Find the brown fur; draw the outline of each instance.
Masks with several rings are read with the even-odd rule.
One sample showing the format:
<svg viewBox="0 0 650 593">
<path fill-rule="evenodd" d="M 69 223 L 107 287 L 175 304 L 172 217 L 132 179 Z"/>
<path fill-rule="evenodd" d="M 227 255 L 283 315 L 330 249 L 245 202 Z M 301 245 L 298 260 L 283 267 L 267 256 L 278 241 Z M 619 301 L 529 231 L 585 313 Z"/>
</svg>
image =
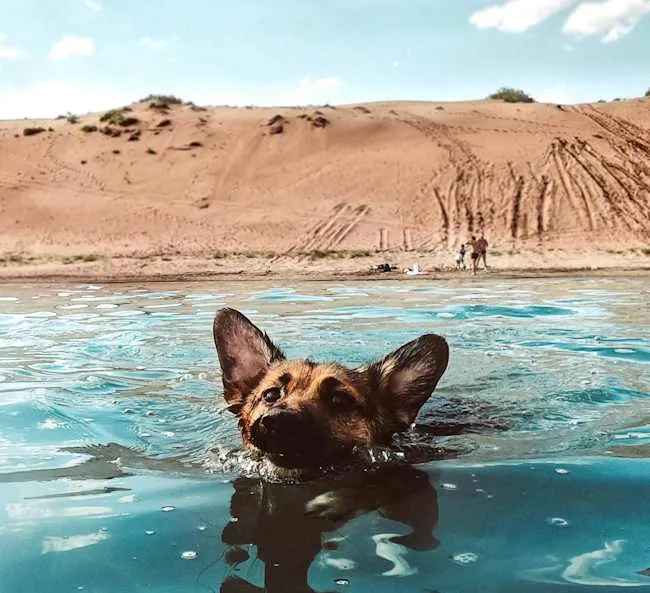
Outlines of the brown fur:
<svg viewBox="0 0 650 593">
<path fill-rule="evenodd" d="M 449 349 L 444 339 L 433 334 L 425 335 L 405 345 L 378 362 L 356 369 L 349 369 L 335 363 L 318 364 L 308 360 L 287 361 L 282 353 L 265 334 L 240 313 L 232 309 L 223 309 L 217 314 L 214 324 L 214 337 L 223 375 L 224 397 L 231 410 L 239 416 L 239 425 L 245 444 L 262 452 L 275 464 L 287 467 L 306 467 L 331 463 L 351 455 L 356 446 L 388 445 L 393 434 L 407 428 L 414 420 L 420 408 L 433 392 L 448 363 Z"/>
</svg>

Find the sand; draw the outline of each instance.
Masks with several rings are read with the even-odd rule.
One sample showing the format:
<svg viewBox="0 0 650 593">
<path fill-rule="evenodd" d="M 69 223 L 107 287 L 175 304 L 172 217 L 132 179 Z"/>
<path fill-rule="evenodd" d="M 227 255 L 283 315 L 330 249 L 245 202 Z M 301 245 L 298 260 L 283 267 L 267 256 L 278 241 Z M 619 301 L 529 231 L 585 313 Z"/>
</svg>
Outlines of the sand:
<svg viewBox="0 0 650 593">
<path fill-rule="evenodd" d="M 484 231 L 490 244 L 489 261 L 499 273 L 650 269 L 650 99 L 603 104 L 571 106 L 493 102 L 433 103 L 400 102 L 331 107 L 289 108 L 197 108 L 191 105 L 170 106 L 168 110 L 152 109 L 147 102 L 135 104 L 123 115 L 139 119 L 117 137 L 81 130 L 84 125 L 104 127 L 99 114 L 86 114 L 75 124 L 60 120 L 0 122 L 0 278 L 156 279 L 219 276 L 365 276 L 372 265 L 386 261 L 404 268 L 416 263 L 433 274 L 453 274 L 455 250 L 474 233 Z M 23 136 L 24 127 L 44 127 L 42 134 Z"/>
</svg>

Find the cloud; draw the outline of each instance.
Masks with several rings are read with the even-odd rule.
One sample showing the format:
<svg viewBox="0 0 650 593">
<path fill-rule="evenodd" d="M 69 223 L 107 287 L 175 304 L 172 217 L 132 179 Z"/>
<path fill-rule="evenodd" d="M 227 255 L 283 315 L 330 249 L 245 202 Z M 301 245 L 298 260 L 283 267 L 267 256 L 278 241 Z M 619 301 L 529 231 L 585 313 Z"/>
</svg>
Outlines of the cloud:
<svg viewBox="0 0 650 593">
<path fill-rule="evenodd" d="M 470 23 L 479 29 L 489 29 L 493 28 L 503 32 L 521 33 L 537 25 L 557 13 L 567 8 L 575 2 L 575 0 L 509 0 L 502 4 L 495 4 L 471 14 Z"/>
<path fill-rule="evenodd" d="M 108 539 L 110 535 L 104 528 L 94 533 L 64 537 L 59 537 L 53 536 L 49 537 L 45 537 L 42 543 L 42 554 L 50 553 L 65 552 L 97 544 Z"/>
<path fill-rule="evenodd" d="M 4 34 L 0 34 L 0 60 L 15 61 L 21 59 L 24 55 L 22 51 L 17 46 L 13 45 L 6 45 L 4 40 L 5 38 Z"/>
<path fill-rule="evenodd" d="M 54 60 L 61 60 L 68 59 L 72 57 L 87 57 L 92 55 L 94 51 L 94 45 L 92 39 L 88 37 L 70 36 L 65 36 L 53 43 L 47 59 Z"/>
<path fill-rule="evenodd" d="M 0 90 L 0 119 L 19 119 L 25 117 L 37 118 L 44 117 L 54 117 L 68 112 L 79 113 L 104 110 L 128 103 L 134 98 L 111 88 L 96 88 L 90 87 L 86 84 L 79 84 L 69 81 L 54 80 L 43 82 L 30 87 Z"/>
<path fill-rule="evenodd" d="M 140 38 L 138 42 L 138 46 L 144 48 L 148 49 L 155 52 L 161 52 L 167 49 L 169 45 L 168 41 L 164 39 L 156 39 L 149 36 L 145 36 Z"/>
<path fill-rule="evenodd" d="M 331 100 L 344 85 L 343 81 L 337 77 L 328 77 L 316 79 L 309 77 L 304 77 L 299 83 L 297 87 L 282 97 L 281 102 L 288 105 L 301 105 L 316 102 L 327 102 Z"/>
<path fill-rule="evenodd" d="M 89 8 L 96 11 L 99 11 L 103 10 L 103 5 L 101 1 L 102 0 L 83 0 L 84 4 Z"/>
<path fill-rule="evenodd" d="M 582 2 L 569 17 L 564 27 L 564 32 L 581 36 L 587 36 L 602 35 L 601 42 L 606 43 L 613 43 L 631 32 L 645 14 L 650 13 L 650 0 L 606 0 L 599 2 Z"/>
</svg>

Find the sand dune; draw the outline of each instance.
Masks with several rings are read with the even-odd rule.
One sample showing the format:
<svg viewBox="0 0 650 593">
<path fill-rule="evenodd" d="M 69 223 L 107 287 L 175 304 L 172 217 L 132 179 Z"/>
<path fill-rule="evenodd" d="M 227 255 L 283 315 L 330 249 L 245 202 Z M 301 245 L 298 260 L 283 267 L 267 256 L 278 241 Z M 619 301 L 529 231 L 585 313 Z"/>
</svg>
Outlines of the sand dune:
<svg viewBox="0 0 650 593">
<path fill-rule="evenodd" d="M 446 103 L 385 103 L 343 107 L 250 109 L 174 107 L 162 112 L 140 102 L 127 115 L 141 120 L 117 137 L 81 130 L 82 124 L 104 126 L 97 113 L 85 116 L 76 125 L 63 120 L 0 122 L 0 253 L 64 256 L 91 254 L 101 257 L 158 255 L 211 257 L 217 251 L 263 251 L 293 257 L 316 251 L 377 249 L 382 228 L 386 231 L 390 248 L 448 252 L 471 234 L 484 230 L 495 249 L 630 249 L 647 247 L 650 240 L 650 99 L 603 104 L 571 106 L 490 102 Z M 47 130 L 34 136 L 23 136 L 24 127 L 42 126 Z M 128 141 L 139 130 L 140 138 Z"/>
</svg>

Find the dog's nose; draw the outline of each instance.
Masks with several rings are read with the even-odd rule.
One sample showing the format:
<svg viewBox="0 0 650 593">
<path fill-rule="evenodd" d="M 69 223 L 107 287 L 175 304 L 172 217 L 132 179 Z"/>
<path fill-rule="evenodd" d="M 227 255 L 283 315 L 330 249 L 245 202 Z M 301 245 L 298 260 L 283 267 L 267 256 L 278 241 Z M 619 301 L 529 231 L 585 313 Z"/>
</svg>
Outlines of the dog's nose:
<svg viewBox="0 0 650 593">
<path fill-rule="evenodd" d="M 273 410 L 263 416 L 260 422 L 262 429 L 270 436 L 275 436 L 285 432 L 294 432 L 298 429 L 300 422 L 299 416 L 297 413 L 285 410 Z"/>
<path fill-rule="evenodd" d="M 303 413 L 281 409 L 271 410 L 260 419 L 258 429 L 253 431 L 251 435 L 253 443 L 264 451 L 276 453 L 285 453 L 297 450 L 305 446 L 313 437 L 314 430 L 310 430 L 310 421 Z"/>
</svg>

